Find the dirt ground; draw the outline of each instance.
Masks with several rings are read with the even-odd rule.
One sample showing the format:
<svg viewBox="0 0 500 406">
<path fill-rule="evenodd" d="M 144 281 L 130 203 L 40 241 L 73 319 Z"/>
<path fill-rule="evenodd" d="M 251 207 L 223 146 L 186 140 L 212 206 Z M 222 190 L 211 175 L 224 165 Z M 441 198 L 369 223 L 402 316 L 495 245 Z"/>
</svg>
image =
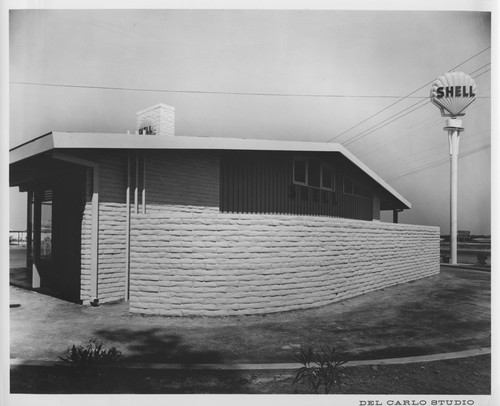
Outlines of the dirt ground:
<svg viewBox="0 0 500 406">
<path fill-rule="evenodd" d="M 66 393 L 153 394 L 304 394 L 311 393 L 307 385 L 302 383 L 293 385 L 294 371 L 194 371 L 113 370 L 103 371 L 100 377 L 94 374 L 87 378 L 68 367 L 11 367 L 11 393 L 33 393 L 56 394 Z M 341 394 L 440 394 L 485 395 L 490 394 L 491 362 L 489 355 L 444 361 L 395 365 L 361 366 L 345 368 L 345 374 L 340 386 L 336 387 L 334 393 Z"/>
<path fill-rule="evenodd" d="M 72 344 L 83 344 L 92 339 L 98 339 L 121 350 L 129 362 L 248 363 L 291 362 L 292 353 L 302 347 L 334 346 L 349 353 L 352 359 L 374 359 L 424 355 L 490 347 L 490 274 L 486 272 L 445 269 L 438 275 L 372 292 L 321 308 L 258 316 L 232 317 L 167 317 L 145 316 L 129 313 L 127 303 L 108 304 L 96 308 L 84 306 L 10 286 L 10 304 L 19 306 L 10 308 L 11 358 L 34 360 L 56 360 Z"/>
</svg>

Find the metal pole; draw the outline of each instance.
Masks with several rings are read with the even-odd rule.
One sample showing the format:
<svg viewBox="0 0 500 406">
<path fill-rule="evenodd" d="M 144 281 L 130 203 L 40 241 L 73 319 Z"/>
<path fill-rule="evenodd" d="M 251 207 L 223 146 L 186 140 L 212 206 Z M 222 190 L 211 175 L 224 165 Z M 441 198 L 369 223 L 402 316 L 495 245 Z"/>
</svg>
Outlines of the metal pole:
<svg viewBox="0 0 500 406">
<path fill-rule="evenodd" d="M 451 255 L 450 264 L 457 264 L 457 241 L 458 221 L 457 219 L 458 207 L 457 203 L 458 199 L 458 163 L 459 141 L 459 132 L 464 129 L 461 126 L 461 120 L 454 119 L 447 120 L 447 127 L 444 129 L 448 130 L 450 153 L 450 257 Z"/>
<path fill-rule="evenodd" d="M 146 157 L 145 153 L 142 154 L 143 168 L 143 176 L 142 195 L 142 214 L 146 214 Z"/>
<path fill-rule="evenodd" d="M 131 159 L 130 152 L 128 152 L 127 165 L 127 176 L 126 199 L 126 257 L 125 288 L 125 301 L 129 301 L 129 291 L 130 282 L 129 284 L 130 274 L 130 213 L 130 195 L 131 173 Z"/>
<path fill-rule="evenodd" d="M 135 214 L 138 214 L 138 198 L 139 178 L 139 154 L 140 153 L 136 152 L 135 167 L 135 183 L 134 198 Z"/>
</svg>

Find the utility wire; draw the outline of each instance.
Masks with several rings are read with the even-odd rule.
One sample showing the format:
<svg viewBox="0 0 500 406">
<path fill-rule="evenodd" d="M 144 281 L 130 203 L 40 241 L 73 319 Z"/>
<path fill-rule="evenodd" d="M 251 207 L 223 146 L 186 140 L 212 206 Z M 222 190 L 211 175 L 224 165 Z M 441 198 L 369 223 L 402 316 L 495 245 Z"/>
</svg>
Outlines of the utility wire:
<svg viewBox="0 0 500 406">
<path fill-rule="evenodd" d="M 425 100 L 422 100 L 399 112 L 391 116 L 390 117 L 360 133 L 359 133 L 354 136 L 349 140 L 344 142 L 343 145 L 348 145 L 376 131 L 377 131 L 391 123 L 430 103 L 430 101 L 427 97 Z M 425 103 L 407 113 L 402 115 L 400 114 L 409 109 L 421 103 Z M 475 76 L 475 78 L 485 73 L 490 71 L 492 69 L 489 69 L 479 75 Z M 380 125 L 389 120 L 385 125 Z M 391 119 L 397 117 L 392 120 Z M 400 115 L 399 117 L 396 116 Z"/>
<path fill-rule="evenodd" d="M 415 134 L 422 132 L 442 123 L 442 117 L 436 118 L 436 114 L 434 114 L 419 122 L 407 128 L 413 130 L 405 133 L 405 136 L 409 137 Z M 363 152 L 357 154 L 361 158 L 366 155 L 378 150 L 382 146 L 386 146 L 386 141 L 382 142 L 380 141 L 373 146 L 368 152 Z M 476 103 L 472 105 L 468 108 L 468 112 L 474 110 L 480 107 L 486 103 L 484 100 L 482 103 Z M 427 122 L 431 120 L 433 122 Z M 416 128 L 420 126 L 420 128 Z"/>
<path fill-rule="evenodd" d="M 9 84 L 18 85 L 43 86 L 48 87 L 55 87 L 72 88 L 106 90 L 133 91 L 168 93 L 201 94 L 229 95 L 250 96 L 262 96 L 285 97 L 300 97 L 323 98 L 366 98 L 371 99 L 382 98 L 392 99 L 399 98 L 402 96 L 390 95 L 356 95 L 334 94 L 305 94 L 283 93 L 268 93 L 246 92 L 235 92 L 213 91 L 191 90 L 152 89 L 144 88 L 135 88 L 119 87 L 101 86 L 79 85 L 60 84 L 33 82 L 25 82 L 13 81 Z M 418 96 L 414 96 L 415 99 L 423 99 L 426 97 Z"/>
<path fill-rule="evenodd" d="M 364 123 L 374 117 L 389 109 L 391 107 L 397 104 L 415 94 L 415 93 L 431 84 L 436 80 L 434 78 L 433 80 L 423 85 L 414 91 L 401 98 L 401 99 L 391 104 L 383 109 L 379 111 L 350 128 L 330 139 L 325 142 L 330 142 L 336 140 L 336 139 Z M 490 46 L 472 56 L 449 70 L 449 72 L 459 67 L 473 59 L 486 51 L 492 47 Z"/>
<path fill-rule="evenodd" d="M 397 165 L 402 160 L 408 161 L 410 158 L 413 162 L 416 155 L 420 155 L 426 153 L 430 151 L 434 151 L 434 154 L 427 155 L 427 157 L 437 154 L 443 154 L 443 150 L 441 148 L 446 146 L 447 142 L 443 136 L 444 143 L 412 153 L 411 157 L 406 156 L 383 162 L 377 169 L 379 172 L 381 169 L 391 165 Z M 463 139 L 460 143 L 465 145 L 466 141 L 471 140 L 476 142 L 481 141 L 476 138 L 479 134 L 485 133 L 491 131 L 489 128 L 484 130 L 477 132 L 473 134 L 469 134 L 467 138 Z"/>
<path fill-rule="evenodd" d="M 430 163 L 421 167 L 400 175 L 394 177 L 387 180 L 388 183 L 393 182 L 401 179 L 405 177 L 413 175 L 417 173 L 438 167 L 447 164 L 449 161 L 449 157 L 441 160 Z M 458 159 L 480 152 L 487 149 L 491 148 L 490 144 L 484 146 L 462 153 L 458 154 Z"/>
<path fill-rule="evenodd" d="M 411 96 L 419 90 L 428 85 L 428 84 L 425 85 L 413 92 L 403 97 L 394 95 L 356 95 L 334 94 L 311 94 L 289 93 L 268 93 L 246 92 L 202 91 L 204 90 L 183 90 L 161 89 L 135 88 L 103 86 L 78 85 L 33 82 L 11 81 L 10 84 L 17 85 L 23 85 L 72 88 L 92 89 L 103 90 L 132 91 L 152 92 L 171 93 L 200 94 L 235 95 L 248 96 L 263 96 L 286 97 L 302 97 L 325 98 L 383 98 L 392 99 L 396 98 L 401 99 L 393 104 L 395 104 L 402 100 L 409 98 L 420 99 L 424 99 L 427 97 L 421 96 Z M 456 66 L 460 66 L 490 48 L 489 47 Z"/>
<path fill-rule="evenodd" d="M 427 98 L 425 99 L 413 104 L 407 108 L 399 112 L 377 124 L 352 137 L 350 140 L 344 142 L 343 145 L 348 145 L 378 130 L 399 119 L 417 110 L 422 107 L 426 106 L 430 102 Z M 413 109 L 408 112 L 404 114 L 401 114 L 410 109 Z M 421 106 L 416 107 L 418 104 Z"/>
</svg>

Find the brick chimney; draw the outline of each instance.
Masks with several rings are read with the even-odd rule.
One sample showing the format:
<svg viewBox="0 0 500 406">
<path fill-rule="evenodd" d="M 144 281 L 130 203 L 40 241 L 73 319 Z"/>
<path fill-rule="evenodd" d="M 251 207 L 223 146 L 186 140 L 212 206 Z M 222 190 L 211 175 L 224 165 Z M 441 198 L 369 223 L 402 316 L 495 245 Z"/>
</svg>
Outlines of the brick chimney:
<svg viewBox="0 0 500 406">
<path fill-rule="evenodd" d="M 175 136 L 175 108 L 161 103 L 160 103 L 137 112 L 137 119 L 136 130 L 141 134 L 147 134 L 161 136 Z"/>
</svg>

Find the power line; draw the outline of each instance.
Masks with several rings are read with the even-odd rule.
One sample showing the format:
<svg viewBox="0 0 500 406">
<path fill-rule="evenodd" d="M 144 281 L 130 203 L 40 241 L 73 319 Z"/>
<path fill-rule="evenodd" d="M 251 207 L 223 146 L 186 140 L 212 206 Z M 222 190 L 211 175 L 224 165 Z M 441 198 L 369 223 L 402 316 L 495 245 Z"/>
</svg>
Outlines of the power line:
<svg viewBox="0 0 500 406">
<path fill-rule="evenodd" d="M 381 122 L 354 136 L 349 140 L 343 143 L 343 145 L 348 145 L 382 128 L 403 117 L 411 113 L 428 104 L 429 100 L 427 98 L 424 100 L 422 100 L 395 114 L 386 119 Z M 415 108 L 404 114 L 401 114 L 414 107 Z M 385 125 L 380 125 L 384 123 L 387 122 Z M 418 104 L 422 104 L 417 107 Z M 399 117 L 395 117 L 399 115 Z"/>
<path fill-rule="evenodd" d="M 122 87 L 100 86 L 81 85 L 59 84 L 49 83 L 13 81 L 9 84 L 16 85 L 41 86 L 86 89 L 106 90 L 129 91 L 154 92 L 165 93 L 203 94 L 228 95 L 251 96 L 262 96 L 285 97 L 300 97 L 323 98 L 364 98 L 373 99 L 377 98 L 388 99 L 400 98 L 402 96 L 390 95 L 356 95 L 334 94 L 306 94 L 284 93 L 268 93 L 246 92 L 205 91 L 201 90 L 183 90 L 161 89 L 135 88 Z M 426 97 L 414 96 L 415 99 L 423 99 Z"/>
<path fill-rule="evenodd" d="M 414 162 L 414 157 L 431 151 L 435 152 L 426 156 L 429 157 L 438 154 L 443 154 L 444 149 L 447 144 L 447 140 L 443 137 L 443 143 L 412 153 L 410 157 L 405 156 L 388 161 L 385 161 L 378 167 L 377 172 L 384 168 L 390 165 L 394 165 L 404 160 L 412 159 Z M 469 135 L 459 142 L 465 146 L 465 143 L 470 144 L 472 143 L 467 143 L 468 139 L 476 142 L 480 140 L 475 137 L 483 133 L 489 132 L 492 130 L 489 128 L 478 132 Z"/>
<path fill-rule="evenodd" d="M 399 165 L 404 163 L 410 161 L 419 168 L 424 161 L 436 155 L 442 156 L 447 150 L 447 143 L 444 137 L 442 140 L 444 144 L 441 142 L 432 147 L 420 150 L 415 152 L 410 155 L 400 157 L 389 161 L 385 161 L 373 169 L 381 175 L 385 171 L 387 167 L 392 167 L 392 171 Z M 468 147 L 476 145 L 481 142 L 489 142 L 489 137 L 479 137 L 480 134 L 489 132 L 491 129 L 486 129 L 470 135 L 460 142 Z M 423 165 L 429 165 L 429 161 Z M 433 151 L 431 153 L 427 154 L 429 151 Z M 426 154 L 425 157 L 421 155 Z"/>
<path fill-rule="evenodd" d="M 358 127 L 362 124 L 374 117 L 375 117 L 388 109 L 393 106 L 408 98 L 420 90 L 424 88 L 433 83 L 435 80 L 435 79 L 423 85 L 414 91 L 401 98 L 401 99 L 391 104 L 383 109 L 379 111 L 350 128 L 330 139 L 325 142 L 331 142 L 350 131 Z M 471 57 L 452 68 L 449 70 L 451 71 L 461 66 L 467 62 L 473 59 L 486 51 L 492 47 L 490 46 L 472 56 Z"/>
<path fill-rule="evenodd" d="M 427 130 L 435 126 L 435 125 L 442 124 L 442 117 L 438 117 L 434 114 L 431 116 L 427 117 L 423 120 L 407 128 L 409 129 L 415 129 L 411 131 L 405 132 L 405 137 L 409 137 L 422 131 Z M 368 152 L 362 153 L 364 152 L 358 153 L 360 158 L 365 155 L 370 154 L 378 150 L 382 146 L 386 146 L 386 141 L 378 141 Z M 480 107 L 486 103 L 486 100 L 481 103 L 475 103 L 468 108 L 468 112 L 474 110 Z M 421 128 L 416 128 L 423 124 L 424 124 Z M 433 122 L 427 123 L 430 119 Z M 479 133 L 484 132 L 483 130 Z"/>
<path fill-rule="evenodd" d="M 387 182 L 393 182 L 401 179 L 405 177 L 413 175 L 417 173 L 438 167 L 447 164 L 449 161 L 449 157 L 444 159 L 427 164 L 421 167 L 408 172 L 401 175 L 396 176 L 387 180 Z M 459 154 L 458 159 L 480 152 L 487 149 L 491 148 L 490 144 Z"/>
<path fill-rule="evenodd" d="M 331 98 L 364 98 L 401 99 L 394 104 L 404 99 L 412 98 L 415 99 L 424 99 L 427 97 L 421 96 L 411 96 L 416 92 L 426 86 L 427 84 L 413 92 L 403 97 L 396 95 L 356 95 L 334 94 L 312 94 L 290 93 L 269 93 L 247 92 L 206 91 L 200 90 L 184 90 L 162 89 L 135 88 L 123 87 L 101 86 L 79 85 L 33 82 L 11 81 L 10 84 L 15 85 L 41 86 L 50 87 L 78 88 L 83 89 L 109 90 L 124 91 L 158 92 L 163 93 L 205 94 L 228 95 L 253 96 L 293 97 Z M 490 48 L 489 47 L 473 56 L 456 67 L 461 65 Z"/>
<path fill-rule="evenodd" d="M 422 100 L 401 111 L 393 115 L 381 122 L 354 136 L 349 140 L 344 142 L 344 145 L 348 145 L 359 140 L 360 139 L 376 131 L 377 131 L 395 121 L 403 117 L 424 106 L 431 101 L 427 98 L 424 100 Z M 398 117 L 397 116 L 409 109 L 415 106 L 423 102 L 425 103 L 417 107 L 409 112 Z M 476 76 L 475 78 L 485 73 L 490 71 L 490 69 Z M 389 120 L 390 121 L 383 125 L 381 124 Z M 396 117 L 392 120 L 392 117 Z"/>
</svg>

